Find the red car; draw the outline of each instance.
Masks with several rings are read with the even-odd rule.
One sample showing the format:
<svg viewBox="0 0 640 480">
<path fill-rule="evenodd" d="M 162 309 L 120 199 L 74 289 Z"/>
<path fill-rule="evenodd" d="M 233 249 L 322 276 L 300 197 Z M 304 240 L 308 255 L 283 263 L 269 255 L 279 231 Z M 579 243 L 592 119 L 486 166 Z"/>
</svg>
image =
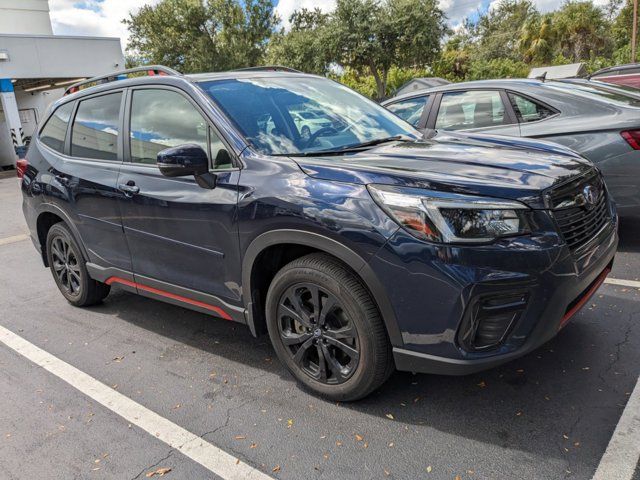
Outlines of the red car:
<svg viewBox="0 0 640 480">
<path fill-rule="evenodd" d="M 605 68 L 597 71 L 588 78 L 604 82 L 631 87 L 638 89 L 640 89 L 640 63 L 633 63 Z"/>
</svg>

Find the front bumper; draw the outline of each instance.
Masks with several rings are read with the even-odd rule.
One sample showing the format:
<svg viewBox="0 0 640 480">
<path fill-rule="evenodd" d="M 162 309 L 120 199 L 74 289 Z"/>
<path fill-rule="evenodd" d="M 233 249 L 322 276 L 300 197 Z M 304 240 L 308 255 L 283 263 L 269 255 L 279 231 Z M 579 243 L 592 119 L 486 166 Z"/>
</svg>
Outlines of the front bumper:
<svg viewBox="0 0 640 480">
<path fill-rule="evenodd" d="M 392 346 L 397 369 L 416 372 L 455 375 L 469 374 L 499 365 L 526 354 L 551 339 L 587 301 L 604 280 L 612 265 L 618 244 L 617 217 L 612 210 L 612 221 L 579 253 L 571 253 L 560 237 L 555 233 L 504 240 L 486 247 L 460 247 L 428 245 L 399 230 L 373 259 L 371 265 L 385 285 L 395 312 L 403 343 Z M 477 298 L 489 295 L 508 296 L 514 292 L 523 295 L 527 304 L 508 328 L 497 346 L 478 350 L 471 349 L 464 344 L 461 333 Z M 551 223 L 543 231 L 554 232 Z"/>
</svg>

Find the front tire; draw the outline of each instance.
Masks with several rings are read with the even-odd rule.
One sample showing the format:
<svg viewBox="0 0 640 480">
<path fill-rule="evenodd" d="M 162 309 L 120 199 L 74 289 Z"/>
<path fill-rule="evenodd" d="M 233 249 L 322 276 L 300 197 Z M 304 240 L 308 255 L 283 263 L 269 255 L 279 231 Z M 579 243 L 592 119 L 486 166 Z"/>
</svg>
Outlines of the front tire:
<svg viewBox="0 0 640 480">
<path fill-rule="evenodd" d="M 86 268 L 86 263 L 82 255 L 80 248 L 67 226 L 63 223 L 57 223 L 52 226 L 47 234 L 46 251 L 49 266 L 57 286 L 64 297 L 74 306 L 83 307 L 93 305 L 100 302 L 109 294 L 110 286 L 92 279 Z"/>
<path fill-rule="evenodd" d="M 390 346 L 384 325 L 377 308 L 369 293 L 360 280 L 340 262 L 326 254 L 311 254 L 289 263 L 277 273 L 270 286 L 266 301 L 267 326 L 272 343 L 280 360 L 301 383 L 318 394 L 335 401 L 352 401 L 365 397 L 383 384 L 393 370 L 393 365 Z"/>
</svg>

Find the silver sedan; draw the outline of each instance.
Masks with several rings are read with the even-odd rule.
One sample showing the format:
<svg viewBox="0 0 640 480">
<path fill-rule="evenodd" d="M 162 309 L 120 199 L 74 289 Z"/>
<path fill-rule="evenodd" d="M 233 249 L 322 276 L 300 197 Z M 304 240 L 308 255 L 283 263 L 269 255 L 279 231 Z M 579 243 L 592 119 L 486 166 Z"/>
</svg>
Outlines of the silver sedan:
<svg viewBox="0 0 640 480">
<path fill-rule="evenodd" d="M 451 84 L 394 97 L 381 104 L 420 129 L 450 130 L 528 137 L 555 142 L 570 148 L 597 164 L 605 176 L 608 189 L 618 205 L 620 214 L 624 216 L 640 216 L 640 90 L 637 94 L 599 82 L 577 81 L 572 82 L 523 80 L 491 80 Z"/>
</svg>

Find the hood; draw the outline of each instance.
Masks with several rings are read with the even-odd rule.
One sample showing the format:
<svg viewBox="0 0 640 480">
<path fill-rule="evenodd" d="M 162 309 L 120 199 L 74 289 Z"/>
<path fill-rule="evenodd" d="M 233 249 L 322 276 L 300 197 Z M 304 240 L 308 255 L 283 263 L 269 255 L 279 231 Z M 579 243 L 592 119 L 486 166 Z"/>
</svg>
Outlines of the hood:
<svg viewBox="0 0 640 480">
<path fill-rule="evenodd" d="M 384 184 L 510 199 L 522 201 L 533 208 L 544 208 L 542 192 L 574 177 L 584 174 L 595 167 L 590 162 L 567 148 L 544 142 L 507 137 L 453 133 L 447 132 L 419 142 L 398 142 L 363 151 L 336 156 L 294 157 L 304 172 L 315 178 L 359 184 Z"/>
</svg>

